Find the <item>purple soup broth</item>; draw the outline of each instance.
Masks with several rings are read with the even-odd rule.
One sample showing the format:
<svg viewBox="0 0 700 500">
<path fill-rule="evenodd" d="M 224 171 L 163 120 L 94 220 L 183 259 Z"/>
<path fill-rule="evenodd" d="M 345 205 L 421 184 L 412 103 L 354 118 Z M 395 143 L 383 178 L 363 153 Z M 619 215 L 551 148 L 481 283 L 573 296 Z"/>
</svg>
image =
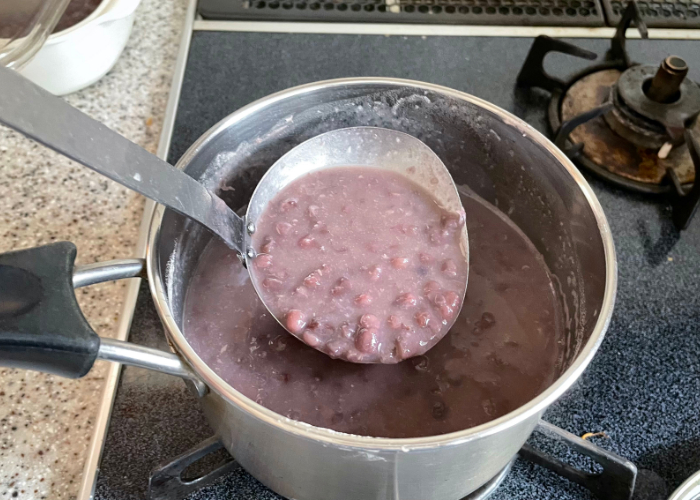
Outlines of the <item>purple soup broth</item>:
<svg viewBox="0 0 700 500">
<path fill-rule="evenodd" d="M 339 167 L 312 172 L 292 182 L 273 198 L 257 223 L 252 245 L 258 254 L 251 269 L 263 300 L 287 330 L 308 345 L 336 358 L 358 363 L 393 363 L 424 354 L 443 338 L 456 319 L 461 307 L 468 271 L 467 255 L 460 245 L 465 214 L 445 211 L 428 192 L 399 173 L 366 167 Z"/>
<path fill-rule="evenodd" d="M 192 348 L 220 377 L 248 398 L 281 415 L 316 426 L 357 435 L 394 438 L 406 438 L 439 435 L 480 425 L 517 409 L 545 390 L 560 373 L 564 347 L 561 309 L 545 262 L 526 236 L 496 208 L 477 199 L 465 196 L 461 199 L 468 215 L 471 265 L 467 295 L 459 316 L 447 335 L 428 352 L 396 364 L 357 364 L 331 358 L 290 336 L 268 312 L 255 293 L 247 272 L 240 264 L 235 253 L 214 237 L 203 254 L 187 290 L 183 331 Z"/>
</svg>

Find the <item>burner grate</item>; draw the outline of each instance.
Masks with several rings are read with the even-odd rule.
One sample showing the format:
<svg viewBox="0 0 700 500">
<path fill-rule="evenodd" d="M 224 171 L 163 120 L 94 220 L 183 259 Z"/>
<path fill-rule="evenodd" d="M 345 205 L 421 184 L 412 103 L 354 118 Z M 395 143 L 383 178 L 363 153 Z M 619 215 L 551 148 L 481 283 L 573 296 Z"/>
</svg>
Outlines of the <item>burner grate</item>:
<svg viewBox="0 0 700 500">
<path fill-rule="evenodd" d="M 638 473 L 637 467 L 630 461 L 596 446 L 547 422 L 540 420 L 534 432 L 542 438 L 541 444 L 559 445 L 592 459 L 598 466 L 596 471 L 586 471 L 565 462 L 553 455 L 527 443 L 518 453 L 521 458 L 551 470 L 561 476 L 586 488 L 599 497 L 608 500 L 632 500 Z M 240 467 L 230 455 L 212 469 L 195 478 L 183 479 L 183 472 L 196 463 L 223 449 L 223 444 L 215 437 L 211 437 L 167 463 L 160 466 L 151 473 L 147 500 L 181 500 L 193 493 L 211 484 Z M 515 456 L 497 475 L 480 488 L 461 500 L 486 500 L 502 483 L 508 474 L 515 459 Z M 652 471 L 641 471 L 647 480 L 662 485 L 665 492 L 665 485 L 660 477 Z M 662 500 L 663 495 L 657 496 L 644 496 L 645 500 Z"/>
<path fill-rule="evenodd" d="M 638 9 L 643 20 L 648 27 L 669 28 L 700 28 L 700 0 L 663 0 L 661 1 L 641 1 L 637 2 Z M 603 0 L 606 17 L 610 26 L 615 26 L 620 20 L 626 5 L 624 1 L 610 0 Z"/>
<path fill-rule="evenodd" d="M 569 26 L 605 26 L 600 0 L 199 0 L 199 13 L 206 19 L 252 20 L 361 22 L 496 25 Z"/>
</svg>

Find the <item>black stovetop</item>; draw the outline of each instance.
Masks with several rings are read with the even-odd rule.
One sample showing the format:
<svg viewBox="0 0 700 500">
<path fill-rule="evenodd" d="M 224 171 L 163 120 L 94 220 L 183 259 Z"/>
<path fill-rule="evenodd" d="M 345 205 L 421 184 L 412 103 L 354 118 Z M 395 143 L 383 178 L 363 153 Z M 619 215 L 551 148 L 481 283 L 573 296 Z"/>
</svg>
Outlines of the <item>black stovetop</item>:
<svg viewBox="0 0 700 500">
<path fill-rule="evenodd" d="M 612 323 L 598 354 L 575 387 L 548 410 L 544 419 L 575 434 L 604 431 L 608 437 L 595 438 L 595 443 L 635 462 L 641 468 L 653 469 L 666 481 L 669 493 L 700 466 L 700 218 L 692 222 L 689 230 L 678 234 L 671 222 L 668 207 L 662 200 L 622 191 L 589 177 L 612 227 L 619 263 L 618 297 Z M 217 121 L 249 102 L 284 88 L 322 79 L 353 76 L 390 76 L 427 81 L 465 91 L 499 105 L 544 131 L 547 94 L 515 89 L 515 78 L 533 40 L 526 38 L 376 36 L 194 32 L 169 159 L 174 163 L 193 141 Z M 150 470 L 212 435 L 196 402 L 180 380 L 130 367 L 124 370 L 106 443 L 95 496 L 96 500 L 143 498 Z M 586 490 L 528 462 L 518 460 L 493 500 L 593 498 Z M 632 59 L 654 64 L 673 52 L 689 61 L 692 79 L 700 80 L 700 41 L 628 41 Z M 242 471 L 235 471 L 216 484 L 194 494 L 190 499 L 260 499 L 279 498 Z M 131 333 L 131 341 L 165 347 L 162 331 L 146 288 L 142 288 Z M 586 63 L 554 54 L 548 62 L 550 72 L 566 76 Z M 607 49 L 607 41 L 583 39 L 571 41 L 601 54 Z"/>
</svg>

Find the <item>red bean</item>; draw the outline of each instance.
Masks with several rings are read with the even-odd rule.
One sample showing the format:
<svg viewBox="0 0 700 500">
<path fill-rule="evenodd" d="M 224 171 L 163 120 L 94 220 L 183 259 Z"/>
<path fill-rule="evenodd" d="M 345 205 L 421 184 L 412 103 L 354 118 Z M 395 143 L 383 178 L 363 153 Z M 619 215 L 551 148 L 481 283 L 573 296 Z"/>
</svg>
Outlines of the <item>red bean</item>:
<svg viewBox="0 0 700 500">
<path fill-rule="evenodd" d="M 444 320 L 448 321 L 452 319 L 454 317 L 455 311 L 453 308 L 446 304 L 444 304 L 439 306 L 439 310 L 441 315 Z"/>
<path fill-rule="evenodd" d="M 264 239 L 264 241 L 261 250 L 264 253 L 270 253 L 275 247 L 276 246 L 275 242 L 272 237 L 268 236 Z"/>
<path fill-rule="evenodd" d="M 347 349 L 347 344 L 340 340 L 336 340 L 329 342 L 326 346 L 326 350 L 327 354 L 333 358 L 336 358 L 342 355 Z"/>
<path fill-rule="evenodd" d="M 355 334 L 355 330 L 347 323 L 343 323 L 340 327 L 340 331 L 343 337 L 347 339 L 349 339 L 353 338 Z"/>
<path fill-rule="evenodd" d="M 276 224 L 275 229 L 278 234 L 282 236 L 283 236 L 287 235 L 290 231 L 292 227 L 292 225 L 286 222 L 281 222 Z"/>
<path fill-rule="evenodd" d="M 362 307 L 369 306 L 372 302 L 372 297 L 368 294 L 364 293 L 359 295 L 355 298 L 355 304 Z"/>
<path fill-rule="evenodd" d="M 419 258 L 419 259 L 422 264 L 428 264 L 433 263 L 434 259 L 431 255 L 424 253 L 420 253 Z"/>
<path fill-rule="evenodd" d="M 309 293 L 308 288 L 307 288 L 303 286 L 298 286 L 294 291 L 294 293 L 300 296 L 307 298 L 309 297 Z"/>
<path fill-rule="evenodd" d="M 465 216 L 464 211 L 460 211 L 462 212 L 443 215 L 441 219 L 441 224 L 444 229 L 453 230 L 457 229 L 464 224 Z"/>
<path fill-rule="evenodd" d="M 416 323 L 421 327 L 425 328 L 426 327 L 430 325 L 432 319 L 430 314 L 428 312 L 424 311 L 422 312 L 416 313 L 415 318 Z"/>
<path fill-rule="evenodd" d="M 400 318 L 394 315 L 390 315 L 387 320 L 387 323 L 391 329 L 398 329 L 402 328 L 403 324 L 400 319 Z"/>
<path fill-rule="evenodd" d="M 265 269 L 269 268 L 272 264 L 272 256 L 268 254 L 260 254 L 254 259 L 254 264 L 257 269 Z"/>
<path fill-rule="evenodd" d="M 329 234 L 330 232 L 327 228 L 326 224 L 322 222 L 317 222 L 312 226 L 312 230 L 317 232 L 321 234 Z"/>
<path fill-rule="evenodd" d="M 450 259 L 444 261 L 441 268 L 443 273 L 448 276 L 451 277 L 455 277 L 457 274 L 457 267 L 454 261 Z"/>
<path fill-rule="evenodd" d="M 377 281 L 380 277 L 382 273 L 382 267 L 376 265 L 369 268 L 369 276 L 371 281 Z"/>
<path fill-rule="evenodd" d="M 290 310 L 286 316 L 286 322 L 285 322 L 287 330 L 294 334 L 298 334 L 302 332 L 306 326 L 306 320 L 305 316 L 301 311 L 297 310 Z"/>
<path fill-rule="evenodd" d="M 359 323 L 361 327 L 366 328 L 371 328 L 378 329 L 380 325 L 380 320 L 375 316 L 370 314 L 366 314 L 361 316 Z"/>
<path fill-rule="evenodd" d="M 301 248 L 306 249 L 314 248 L 318 246 L 316 239 L 308 235 L 299 240 L 298 244 Z"/>
<path fill-rule="evenodd" d="M 280 212 L 284 213 L 296 207 L 298 203 L 296 199 L 294 198 L 289 198 L 281 203 L 280 208 Z"/>
<path fill-rule="evenodd" d="M 443 295 L 439 293 L 434 296 L 433 302 L 437 307 L 440 312 L 441 316 L 445 320 L 451 320 L 454 316 L 457 310 L 457 304 L 459 303 L 459 299 L 454 292 L 448 292 Z M 448 300 L 448 294 L 450 295 Z"/>
<path fill-rule="evenodd" d="M 489 312 L 484 312 L 481 317 L 480 321 L 478 323 L 481 329 L 487 329 L 493 326 L 496 322 L 495 318 L 493 314 Z"/>
<path fill-rule="evenodd" d="M 405 293 L 400 295 L 399 295 L 395 302 L 400 307 L 407 309 L 411 308 L 416 306 L 418 302 L 418 298 L 414 294 L 410 293 Z"/>
<path fill-rule="evenodd" d="M 303 342 L 310 346 L 315 348 L 319 346 L 323 343 L 321 339 L 315 335 L 307 331 L 303 334 L 302 338 Z"/>
<path fill-rule="evenodd" d="M 283 283 L 281 280 L 274 278 L 265 278 L 262 283 L 264 288 L 274 291 L 280 291 L 283 287 Z"/>
<path fill-rule="evenodd" d="M 270 274 L 270 277 L 283 281 L 289 276 L 289 275 L 287 271 L 282 269 L 283 270 L 277 270 L 273 273 Z"/>
<path fill-rule="evenodd" d="M 304 285 L 309 288 L 313 288 L 317 287 L 321 285 L 321 278 L 322 272 L 314 271 L 307 276 L 303 281 Z"/>
<path fill-rule="evenodd" d="M 428 371 L 429 367 L 429 358 L 424 355 L 420 356 L 412 358 L 412 363 L 415 369 L 420 372 L 424 372 Z"/>
<path fill-rule="evenodd" d="M 447 303 L 450 307 L 454 308 L 458 307 L 459 304 L 461 300 L 459 295 L 455 292 L 453 291 L 449 291 L 445 293 L 446 304 Z"/>
<path fill-rule="evenodd" d="M 336 282 L 335 286 L 331 290 L 331 294 L 335 296 L 343 295 L 345 293 L 350 290 L 350 282 L 346 277 L 342 277 Z"/>
<path fill-rule="evenodd" d="M 382 247 L 377 243 L 370 243 L 366 245 L 366 248 L 369 252 L 374 253 L 378 253 L 381 251 Z"/>
<path fill-rule="evenodd" d="M 429 234 L 429 239 L 432 244 L 437 246 L 445 244 L 448 240 L 450 233 L 448 230 L 442 229 L 432 229 Z"/>
<path fill-rule="evenodd" d="M 406 339 L 402 337 L 398 337 L 395 341 L 395 347 L 396 355 L 399 360 L 408 359 L 411 355 L 411 350 Z"/>
<path fill-rule="evenodd" d="M 403 269 L 407 267 L 409 263 L 410 262 L 408 258 L 404 257 L 396 257 L 391 260 L 391 262 L 392 266 L 396 269 Z"/>
<path fill-rule="evenodd" d="M 363 328 L 359 330 L 355 343 L 357 349 L 362 352 L 368 354 L 372 354 L 376 352 L 378 344 L 377 334 L 377 330 L 373 328 Z"/>
<path fill-rule="evenodd" d="M 310 205 L 307 211 L 310 218 L 317 218 L 320 213 L 320 207 L 316 205 Z"/>
<path fill-rule="evenodd" d="M 441 285 L 435 281 L 428 281 L 424 286 L 423 290 L 423 294 L 426 296 L 433 294 L 441 290 Z"/>
</svg>

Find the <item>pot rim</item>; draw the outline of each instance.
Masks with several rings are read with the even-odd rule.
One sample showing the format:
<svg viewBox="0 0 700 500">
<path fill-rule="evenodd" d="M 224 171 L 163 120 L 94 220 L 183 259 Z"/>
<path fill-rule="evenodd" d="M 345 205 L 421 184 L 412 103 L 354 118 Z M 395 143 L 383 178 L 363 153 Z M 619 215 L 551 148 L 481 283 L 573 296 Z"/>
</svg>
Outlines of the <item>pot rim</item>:
<svg viewBox="0 0 700 500">
<path fill-rule="evenodd" d="M 606 270 L 605 290 L 600 313 L 590 337 L 570 367 L 548 388 L 529 402 L 498 418 L 475 427 L 441 435 L 412 438 L 380 438 L 343 433 L 286 418 L 256 403 L 239 392 L 217 375 L 196 353 L 189 344 L 170 313 L 163 279 L 157 272 L 157 257 L 155 249 L 165 208 L 159 204 L 153 213 L 149 230 L 147 253 L 147 265 L 149 284 L 156 308 L 172 344 L 209 388 L 250 415 L 266 423 L 303 438 L 318 440 L 332 445 L 363 449 L 409 451 L 460 444 L 485 437 L 502 431 L 542 412 L 565 392 L 578 378 L 590 362 L 600 345 L 611 320 L 617 288 L 617 263 L 612 235 L 601 205 L 584 177 L 562 151 L 530 125 L 499 107 L 469 94 L 441 86 L 407 79 L 363 77 L 327 80 L 294 87 L 264 97 L 232 113 L 212 127 L 191 145 L 176 164 L 181 169 L 214 137 L 232 124 L 276 102 L 323 88 L 334 87 L 372 85 L 385 85 L 399 87 L 410 87 L 432 91 L 465 101 L 485 109 L 520 131 L 523 135 L 548 151 L 567 170 L 586 198 L 596 220 L 603 244 Z"/>
</svg>

